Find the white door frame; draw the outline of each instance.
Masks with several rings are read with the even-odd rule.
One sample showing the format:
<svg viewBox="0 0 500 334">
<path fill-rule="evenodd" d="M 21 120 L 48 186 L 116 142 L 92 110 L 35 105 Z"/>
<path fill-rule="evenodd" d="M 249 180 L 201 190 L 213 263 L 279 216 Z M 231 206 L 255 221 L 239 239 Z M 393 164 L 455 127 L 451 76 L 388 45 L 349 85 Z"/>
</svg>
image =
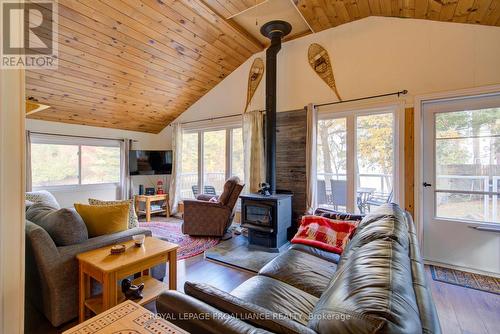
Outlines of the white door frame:
<svg viewBox="0 0 500 334">
<path fill-rule="evenodd" d="M 19 334 L 24 333 L 24 296 L 25 286 L 24 282 L 25 250 L 25 146 L 25 70 L 7 69 L 9 70 L 0 70 L 0 333 L 6 333 Z M 16 25 L 12 24 L 10 29 L 17 28 L 19 40 L 23 38 L 24 23 L 20 21 Z"/>
<path fill-rule="evenodd" d="M 500 84 L 496 85 L 493 85 L 463 89 L 459 90 L 440 92 L 415 96 L 414 101 L 414 152 L 415 156 L 414 175 L 414 205 L 415 209 L 414 214 L 414 219 L 416 226 L 420 249 L 423 249 L 423 211 L 424 207 L 422 185 L 423 181 L 423 172 L 424 168 L 423 163 L 423 152 L 424 148 L 423 143 L 423 111 L 422 106 L 424 102 L 435 100 L 478 95 L 492 93 L 500 92 Z"/>
</svg>

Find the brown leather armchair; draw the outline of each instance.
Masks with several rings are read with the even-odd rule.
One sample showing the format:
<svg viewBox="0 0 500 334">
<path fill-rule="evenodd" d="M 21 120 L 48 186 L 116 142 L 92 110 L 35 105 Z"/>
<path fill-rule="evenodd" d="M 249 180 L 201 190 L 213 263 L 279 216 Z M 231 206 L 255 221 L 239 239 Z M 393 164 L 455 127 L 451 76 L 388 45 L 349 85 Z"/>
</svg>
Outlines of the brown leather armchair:
<svg viewBox="0 0 500 334">
<path fill-rule="evenodd" d="M 225 183 L 223 192 L 219 197 L 209 196 L 204 194 L 198 195 L 196 200 L 184 200 L 184 222 L 182 226 L 182 233 L 195 236 L 215 236 L 222 237 L 231 223 L 234 216 L 234 210 L 239 196 L 244 186 L 238 177 L 231 177 Z"/>
</svg>

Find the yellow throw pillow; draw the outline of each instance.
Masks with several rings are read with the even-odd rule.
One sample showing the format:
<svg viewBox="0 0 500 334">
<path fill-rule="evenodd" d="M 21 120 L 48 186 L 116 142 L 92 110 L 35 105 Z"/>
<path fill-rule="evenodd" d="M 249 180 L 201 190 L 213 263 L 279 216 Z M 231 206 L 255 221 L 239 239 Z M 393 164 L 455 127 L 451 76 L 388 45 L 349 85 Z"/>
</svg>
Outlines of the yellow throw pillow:
<svg viewBox="0 0 500 334">
<path fill-rule="evenodd" d="M 129 204 L 103 205 L 98 206 L 75 203 L 74 206 L 77 212 L 79 213 L 87 227 L 89 237 L 93 237 L 110 234 L 127 230 L 129 217 Z"/>
</svg>

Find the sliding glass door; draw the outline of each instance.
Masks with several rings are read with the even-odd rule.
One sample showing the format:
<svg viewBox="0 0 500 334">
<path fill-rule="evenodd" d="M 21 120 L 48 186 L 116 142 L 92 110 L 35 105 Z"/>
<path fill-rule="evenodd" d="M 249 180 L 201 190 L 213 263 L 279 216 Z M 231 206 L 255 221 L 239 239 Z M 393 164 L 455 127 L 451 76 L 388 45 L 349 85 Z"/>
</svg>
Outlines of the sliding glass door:
<svg viewBox="0 0 500 334">
<path fill-rule="evenodd" d="M 232 176 L 239 176 L 243 181 L 243 146 L 242 131 L 241 127 L 230 127 L 217 129 L 185 131 L 183 135 L 181 190 L 181 197 L 186 199 L 189 198 L 194 198 L 199 194 L 221 195 L 224 185 L 226 179 Z"/>
<path fill-rule="evenodd" d="M 369 212 L 381 204 L 393 201 L 394 197 L 396 162 L 395 156 L 397 151 L 398 143 L 396 132 L 397 126 L 395 108 L 361 110 L 346 112 L 320 112 L 320 118 L 318 122 L 317 171 L 317 206 L 342 211 L 365 213 Z"/>
</svg>

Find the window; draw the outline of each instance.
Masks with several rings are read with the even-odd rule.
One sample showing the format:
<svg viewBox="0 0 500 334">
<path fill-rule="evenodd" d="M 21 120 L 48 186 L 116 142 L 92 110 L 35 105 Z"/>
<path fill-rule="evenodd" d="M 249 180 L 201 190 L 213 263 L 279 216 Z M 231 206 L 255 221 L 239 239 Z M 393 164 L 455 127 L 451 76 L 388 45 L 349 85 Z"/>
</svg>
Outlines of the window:
<svg viewBox="0 0 500 334">
<path fill-rule="evenodd" d="M 110 140 L 88 140 L 84 138 L 32 135 L 31 155 L 32 183 L 33 187 L 45 187 L 84 185 L 120 183 L 120 169 L 121 153 L 118 141 Z"/>
<path fill-rule="evenodd" d="M 237 176 L 243 179 L 243 140 L 241 127 L 227 127 L 223 128 L 200 130 L 186 130 L 183 134 L 182 160 L 181 167 L 182 172 L 181 177 L 181 198 L 192 198 L 201 193 L 221 195 L 226 178 L 233 176 Z"/>
<path fill-rule="evenodd" d="M 245 178 L 244 177 L 244 164 L 243 159 L 244 161 L 243 148 L 243 139 L 242 128 L 235 128 L 231 130 L 231 176 L 237 176 L 241 179 Z"/>
<path fill-rule="evenodd" d="M 194 192 L 197 192 L 199 182 L 198 173 L 199 163 L 198 152 L 199 136 L 198 132 L 193 132 L 191 133 L 184 133 L 182 140 L 182 151 L 181 168 L 182 172 L 181 177 L 181 198 L 194 198 Z"/>
<path fill-rule="evenodd" d="M 318 206 L 344 211 L 366 213 L 384 203 L 394 201 L 394 183 L 397 164 L 395 159 L 398 146 L 398 142 L 396 134 L 397 125 L 395 108 L 384 108 L 386 109 L 360 110 L 348 112 L 321 113 L 318 121 L 317 156 L 317 196 Z"/>
<path fill-rule="evenodd" d="M 440 112 L 435 114 L 435 158 L 434 169 L 436 173 L 435 180 L 435 214 L 437 218 L 468 220 L 482 222 L 500 222 L 500 216 L 498 208 L 498 188 L 500 177 L 500 108 L 487 108 L 462 111 Z"/>
</svg>

